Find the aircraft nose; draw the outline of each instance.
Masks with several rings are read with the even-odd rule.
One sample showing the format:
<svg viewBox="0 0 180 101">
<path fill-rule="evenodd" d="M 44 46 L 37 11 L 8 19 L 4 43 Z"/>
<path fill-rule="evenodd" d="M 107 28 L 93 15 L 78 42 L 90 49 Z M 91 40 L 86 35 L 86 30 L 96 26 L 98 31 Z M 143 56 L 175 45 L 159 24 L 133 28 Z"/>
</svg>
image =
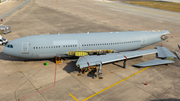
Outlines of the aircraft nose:
<svg viewBox="0 0 180 101">
<path fill-rule="evenodd" d="M 3 49 L 3 53 L 6 54 L 6 48 L 5 50 L 6 47 L 4 45 Z"/>
<path fill-rule="evenodd" d="M 3 53 L 9 55 L 10 55 L 8 50 L 7 47 L 4 46 L 3 49 Z"/>
</svg>

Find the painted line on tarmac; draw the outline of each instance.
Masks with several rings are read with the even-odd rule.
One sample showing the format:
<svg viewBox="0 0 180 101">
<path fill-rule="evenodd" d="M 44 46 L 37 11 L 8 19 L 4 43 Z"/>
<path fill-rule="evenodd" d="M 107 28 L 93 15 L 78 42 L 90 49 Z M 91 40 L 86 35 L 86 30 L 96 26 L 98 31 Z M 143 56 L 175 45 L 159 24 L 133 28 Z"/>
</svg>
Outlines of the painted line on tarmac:
<svg viewBox="0 0 180 101">
<path fill-rule="evenodd" d="M 79 101 L 70 93 L 69 94 L 75 101 Z"/>
<path fill-rule="evenodd" d="M 50 87 L 37 92 L 27 96 L 23 98 L 17 100 L 17 101 L 21 101 L 22 100 L 30 97 L 39 93 L 47 90 L 51 88 L 55 87 L 56 80 L 56 76 L 57 64 L 55 66 L 55 70 L 54 81 L 54 85 Z"/>
<path fill-rule="evenodd" d="M 138 10 L 150 12 L 162 14 L 167 15 L 175 16 L 176 17 L 180 17 L 179 15 L 172 14 L 159 12 L 155 11 L 142 9 L 128 6 L 124 6 L 112 3 L 107 2 L 107 1 L 104 0 L 102 1 L 108 4 L 114 5 L 120 7 L 124 7 Z"/>
<path fill-rule="evenodd" d="M 127 77 L 116 83 L 98 92 L 88 97 L 81 101 L 85 101 L 97 95 L 110 88 L 124 81 L 137 74 L 149 68 L 150 67 L 147 67 L 143 69 Z"/>
<path fill-rule="evenodd" d="M 58 7 L 58 0 L 56 0 L 56 3 Z"/>
</svg>

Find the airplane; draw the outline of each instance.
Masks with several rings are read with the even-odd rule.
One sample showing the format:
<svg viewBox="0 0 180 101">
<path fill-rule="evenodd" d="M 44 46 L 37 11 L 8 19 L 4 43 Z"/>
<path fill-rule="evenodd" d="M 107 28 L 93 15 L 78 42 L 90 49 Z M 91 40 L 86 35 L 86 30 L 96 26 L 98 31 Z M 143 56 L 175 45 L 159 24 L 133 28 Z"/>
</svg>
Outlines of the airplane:
<svg viewBox="0 0 180 101">
<path fill-rule="evenodd" d="M 156 49 L 145 50 L 133 51 L 143 47 L 159 42 L 168 38 L 165 34 L 169 34 L 169 30 L 159 30 L 157 31 L 153 30 L 151 31 L 137 31 L 115 32 L 111 32 L 85 33 L 63 34 L 38 35 L 24 37 L 13 40 L 7 43 L 3 48 L 3 53 L 4 53 L 11 56 L 28 59 L 45 59 L 57 57 L 67 57 L 76 56 L 80 57 L 76 63 L 76 66 L 81 70 L 88 67 L 96 65 L 100 65 L 99 71 L 99 75 L 101 75 L 101 65 L 105 63 L 113 62 L 114 61 L 125 60 L 134 57 L 138 57 L 144 55 L 155 53 L 159 51 Z"/>
</svg>

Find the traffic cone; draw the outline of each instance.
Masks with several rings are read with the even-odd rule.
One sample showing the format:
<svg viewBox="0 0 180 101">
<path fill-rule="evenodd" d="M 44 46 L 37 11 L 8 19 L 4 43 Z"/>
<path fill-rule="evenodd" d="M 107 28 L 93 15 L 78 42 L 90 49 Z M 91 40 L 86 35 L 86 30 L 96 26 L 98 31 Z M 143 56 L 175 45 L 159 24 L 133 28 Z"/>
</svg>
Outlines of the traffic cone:
<svg viewBox="0 0 180 101">
<path fill-rule="evenodd" d="M 148 85 L 147 81 L 146 80 L 145 85 Z"/>
</svg>

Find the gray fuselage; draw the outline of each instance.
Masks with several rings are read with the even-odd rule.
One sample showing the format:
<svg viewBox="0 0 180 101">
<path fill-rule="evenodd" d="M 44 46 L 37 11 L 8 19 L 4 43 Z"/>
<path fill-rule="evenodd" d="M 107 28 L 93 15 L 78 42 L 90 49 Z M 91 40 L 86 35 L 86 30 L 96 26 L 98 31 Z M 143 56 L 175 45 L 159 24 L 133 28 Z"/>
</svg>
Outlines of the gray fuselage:
<svg viewBox="0 0 180 101">
<path fill-rule="evenodd" d="M 66 53 L 70 51 L 77 51 L 98 50 L 114 50 L 114 52 L 126 51 L 138 49 L 158 42 L 162 40 L 161 37 L 165 34 L 169 34 L 169 31 L 165 30 L 161 31 L 138 31 L 118 32 L 110 32 L 90 33 L 70 34 L 59 34 L 41 35 L 37 35 L 19 38 L 11 41 L 3 47 L 3 52 L 6 54 L 16 57 L 24 58 L 29 59 L 38 59 L 53 58 L 56 56 L 61 56 Z"/>
</svg>

